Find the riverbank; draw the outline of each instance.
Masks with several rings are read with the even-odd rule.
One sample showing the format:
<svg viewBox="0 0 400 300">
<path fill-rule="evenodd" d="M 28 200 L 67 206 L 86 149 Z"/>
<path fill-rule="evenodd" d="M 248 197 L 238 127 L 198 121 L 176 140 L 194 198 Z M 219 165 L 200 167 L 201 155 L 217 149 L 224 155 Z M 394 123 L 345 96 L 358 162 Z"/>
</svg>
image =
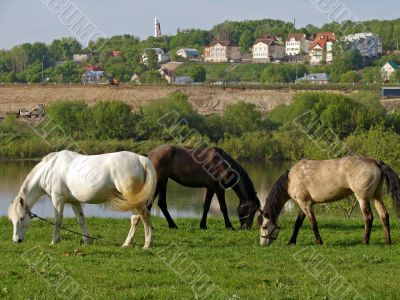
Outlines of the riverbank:
<svg viewBox="0 0 400 300">
<path fill-rule="evenodd" d="M 228 231 L 224 229 L 222 218 L 210 218 L 207 231 L 198 230 L 200 219 L 177 219 L 179 230 L 169 230 L 164 219 L 153 218 L 155 246 L 151 251 L 143 251 L 143 227 L 139 226 L 136 246 L 128 249 L 120 248 L 128 232 L 130 224 L 129 218 L 124 220 L 90 218 L 88 223 L 91 233 L 101 239 L 90 246 L 79 245 L 79 237 L 62 231 L 62 243 L 55 246 L 48 246 L 52 236 L 52 227 L 36 220 L 28 231 L 25 243 L 16 245 L 11 242 L 12 225 L 4 218 L 0 218 L 2 257 L 0 261 L 0 297 L 8 299 L 41 297 L 48 299 L 58 297 L 105 299 L 188 299 L 197 298 L 234 299 L 319 299 L 323 298 L 362 299 L 395 299 L 398 295 L 399 285 L 400 244 L 397 219 L 393 218 L 392 226 L 393 246 L 384 246 L 384 235 L 380 223 L 376 221 L 373 228 L 370 247 L 362 245 L 363 221 L 360 217 L 349 219 L 317 216 L 324 246 L 314 247 L 312 230 L 306 221 L 300 232 L 297 246 L 286 246 L 291 234 L 295 215 L 290 215 L 281 220 L 282 229 L 279 238 L 271 247 L 263 248 L 258 245 L 258 231 Z M 64 219 L 64 226 L 80 231 L 75 219 Z M 232 224 L 236 227 L 240 224 L 235 217 Z M 108 240 L 118 245 L 107 245 Z"/>
</svg>

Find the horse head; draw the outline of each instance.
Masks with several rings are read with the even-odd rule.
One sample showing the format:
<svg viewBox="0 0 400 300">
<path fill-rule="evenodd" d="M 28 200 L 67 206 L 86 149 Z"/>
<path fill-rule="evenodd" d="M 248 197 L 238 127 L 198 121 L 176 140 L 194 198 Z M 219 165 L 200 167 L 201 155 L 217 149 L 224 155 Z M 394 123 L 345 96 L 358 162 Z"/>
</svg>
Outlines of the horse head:
<svg viewBox="0 0 400 300">
<path fill-rule="evenodd" d="M 17 196 L 14 201 L 10 204 L 8 212 L 8 216 L 13 225 L 13 242 L 17 243 L 21 243 L 24 239 L 25 233 L 31 222 L 30 211 L 22 196 Z"/>
</svg>

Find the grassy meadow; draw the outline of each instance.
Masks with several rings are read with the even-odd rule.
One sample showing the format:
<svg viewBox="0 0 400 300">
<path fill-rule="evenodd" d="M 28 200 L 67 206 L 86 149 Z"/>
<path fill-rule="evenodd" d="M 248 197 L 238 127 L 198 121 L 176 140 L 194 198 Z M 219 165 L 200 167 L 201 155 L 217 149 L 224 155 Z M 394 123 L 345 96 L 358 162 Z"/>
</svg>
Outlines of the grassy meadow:
<svg viewBox="0 0 400 300">
<path fill-rule="evenodd" d="M 290 237 L 295 215 L 285 215 L 281 221 L 282 229 L 278 240 L 270 247 L 260 247 L 258 241 L 258 231 L 228 231 L 224 229 L 222 218 L 210 218 L 207 231 L 200 231 L 198 219 L 177 219 L 179 230 L 170 230 L 163 219 L 153 218 L 155 244 L 153 250 L 143 250 L 143 227 L 139 227 L 136 246 L 126 249 L 119 248 L 127 234 L 130 224 L 129 219 L 110 219 L 90 218 L 88 223 L 92 234 L 103 239 L 89 246 L 80 245 L 80 238 L 63 231 L 61 245 L 49 246 L 52 234 L 52 227 L 39 221 L 34 221 L 23 244 L 11 243 L 12 225 L 4 218 L 0 219 L 1 232 L 0 241 L 1 256 L 0 265 L 0 298 L 5 299 L 301 299 L 397 299 L 400 286 L 400 253 L 399 223 L 392 218 L 392 230 L 393 246 L 383 244 L 384 236 L 379 220 L 375 219 L 370 246 L 362 246 L 363 220 L 359 217 L 346 218 L 327 216 L 317 216 L 324 245 L 316 247 L 313 242 L 313 235 L 306 221 L 300 232 L 297 246 L 286 246 Z M 78 230 L 75 219 L 65 219 L 64 226 Z M 238 228 L 238 219 L 233 223 Z"/>
</svg>

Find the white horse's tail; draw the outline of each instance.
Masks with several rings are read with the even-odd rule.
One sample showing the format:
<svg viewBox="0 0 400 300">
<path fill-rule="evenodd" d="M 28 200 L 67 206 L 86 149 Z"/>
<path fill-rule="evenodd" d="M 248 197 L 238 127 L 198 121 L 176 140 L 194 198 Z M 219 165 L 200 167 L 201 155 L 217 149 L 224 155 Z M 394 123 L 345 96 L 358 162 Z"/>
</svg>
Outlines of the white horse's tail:
<svg viewBox="0 0 400 300">
<path fill-rule="evenodd" d="M 157 182 L 157 174 L 153 165 L 151 161 L 145 157 L 140 157 L 140 160 L 143 166 L 145 175 L 145 182 L 141 190 L 137 193 L 130 191 L 116 197 L 112 201 L 112 206 L 114 210 L 121 211 L 131 211 L 143 208 L 148 204 L 152 202 L 156 188 Z"/>
</svg>

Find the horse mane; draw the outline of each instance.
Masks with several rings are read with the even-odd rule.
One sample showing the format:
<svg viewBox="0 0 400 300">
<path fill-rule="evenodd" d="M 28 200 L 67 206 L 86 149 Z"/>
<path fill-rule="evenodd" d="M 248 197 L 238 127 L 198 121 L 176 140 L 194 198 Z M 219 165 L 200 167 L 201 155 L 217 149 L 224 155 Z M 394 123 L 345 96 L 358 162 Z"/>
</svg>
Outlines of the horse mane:
<svg viewBox="0 0 400 300">
<path fill-rule="evenodd" d="M 284 174 L 280 176 L 273 186 L 266 200 L 263 212 L 270 215 L 268 216 L 275 222 L 280 213 L 282 209 L 284 204 L 284 200 L 289 198 L 288 192 L 289 174 L 289 169 Z"/>
<path fill-rule="evenodd" d="M 227 163 L 229 163 L 230 167 L 240 175 L 240 179 L 239 183 L 243 189 L 244 193 L 250 196 L 249 198 L 252 199 L 258 199 L 254 186 L 254 185 L 250 177 L 244 168 L 234 159 L 227 153 L 223 150 L 220 148 L 216 147 L 212 147 L 216 153 L 217 152 Z M 257 201 L 259 206 L 261 206 L 260 205 L 259 201 Z"/>
<path fill-rule="evenodd" d="M 25 179 L 20 189 L 19 194 L 20 197 L 24 197 L 26 191 L 27 185 L 29 181 L 39 168 L 43 166 L 43 164 L 49 161 L 55 157 L 58 152 L 53 152 L 42 158 L 42 159 L 39 163 L 34 166 Z"/>
</svg>

